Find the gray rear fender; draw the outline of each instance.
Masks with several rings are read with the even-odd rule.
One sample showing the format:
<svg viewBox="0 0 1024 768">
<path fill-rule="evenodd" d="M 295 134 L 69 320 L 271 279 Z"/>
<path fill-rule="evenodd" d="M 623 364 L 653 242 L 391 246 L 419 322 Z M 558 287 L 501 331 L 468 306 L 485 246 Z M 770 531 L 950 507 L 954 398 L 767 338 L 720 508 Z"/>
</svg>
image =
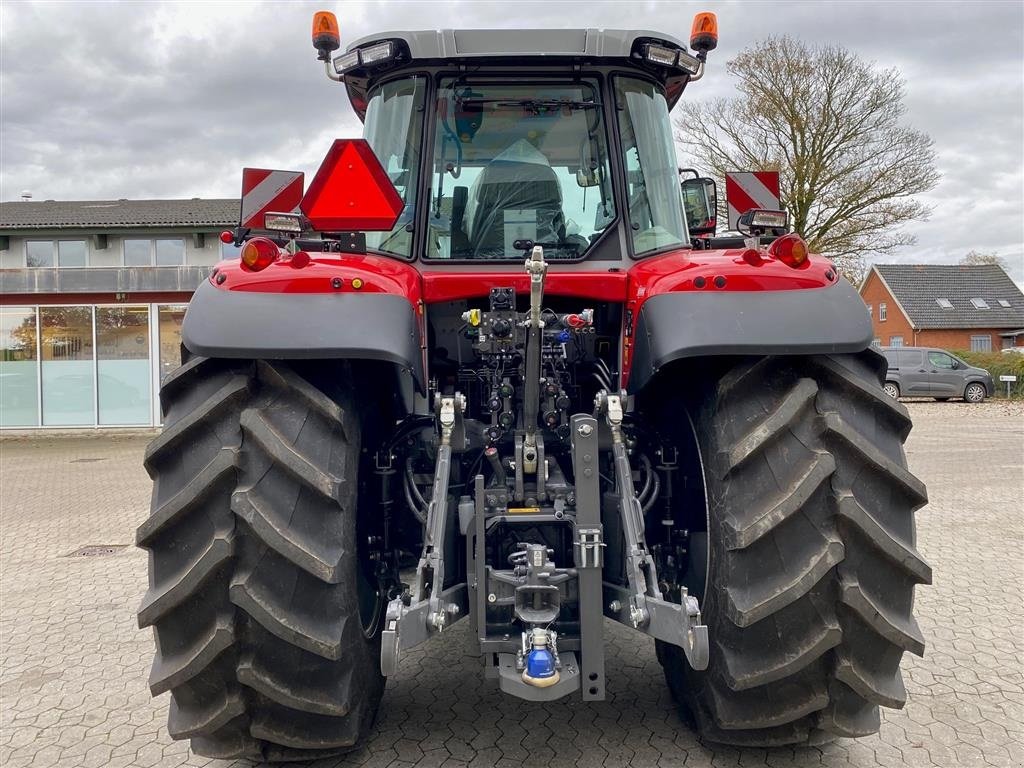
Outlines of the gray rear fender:
<svg viewBox="0 0 1024 768">
<path fill-rule="evenodd" d="M 703 291 L 658 294 L 644 301 L 637 319 L 629 389 L 633 393 L 644 388 L 665 365 L 687 358 L 740 355 L 784 355 L 854 353 L 868 349 L 873 337 L 873 330 L 863 302 L 851 283 L 841 280 L 830 287 L 782 291 L 744 292 Z"/>
<path fill-rule="evenodd" d="M 333 359 L 383 361 L 395 364 L 404 376 L 411 376 L 417 390 L 424 393 L 424 374 L 418 326 L 413 306 L 402 296 L 379 293 L 294 294 L 220 290 L 204 280 L 191 299 L 182 329 L 182 343 L 192 355 L 232 359 L 274 359 L 278 360 Z"/>
</svg>

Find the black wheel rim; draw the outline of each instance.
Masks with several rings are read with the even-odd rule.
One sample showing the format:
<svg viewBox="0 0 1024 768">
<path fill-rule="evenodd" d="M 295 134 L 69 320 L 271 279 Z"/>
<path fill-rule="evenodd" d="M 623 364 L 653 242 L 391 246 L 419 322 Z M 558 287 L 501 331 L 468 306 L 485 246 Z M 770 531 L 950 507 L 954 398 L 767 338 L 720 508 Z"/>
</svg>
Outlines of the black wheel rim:
<svg viewBox="0 0 1024 768">
<path fill-rule="evenodd" d="M 373 576 L 373 562 L 369 560 L 368 553 L 365 547 L 361 547 L 356 577 L 357 583 L 357 596 L 361 629 L 365 638 L 372 638 L 378 633 L 384 611 L 384 600 L 377 581 Z"/>
</svg>

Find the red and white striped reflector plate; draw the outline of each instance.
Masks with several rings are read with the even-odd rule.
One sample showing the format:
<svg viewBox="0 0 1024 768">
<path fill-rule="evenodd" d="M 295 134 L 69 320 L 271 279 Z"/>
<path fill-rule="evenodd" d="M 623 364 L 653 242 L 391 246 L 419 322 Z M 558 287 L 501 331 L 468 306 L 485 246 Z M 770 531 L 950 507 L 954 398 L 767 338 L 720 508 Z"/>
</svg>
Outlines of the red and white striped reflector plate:
<svg viewBox="0 0 1024 768">
<path fill-rule="evenodd" d="M 297 211 L 303 195 L 304 176 L 302 172 L 248 168 L 243 169 L 240 224 L 242 228 L 264 229 L 264 215 L 269 212 L 287 213 Z"/>
<path fill-rule="evenodd" d="M 726 196 L 728 207 L 728 226 L 730 230 L 736 230 L 738 219 L 745 212 L 752 209 L 780 210 L 779 189 L 780 191 L 779 173 L 775 171 L 761 171 L 757 172 L 732 172 L 726 174 Z"/>
</svg>

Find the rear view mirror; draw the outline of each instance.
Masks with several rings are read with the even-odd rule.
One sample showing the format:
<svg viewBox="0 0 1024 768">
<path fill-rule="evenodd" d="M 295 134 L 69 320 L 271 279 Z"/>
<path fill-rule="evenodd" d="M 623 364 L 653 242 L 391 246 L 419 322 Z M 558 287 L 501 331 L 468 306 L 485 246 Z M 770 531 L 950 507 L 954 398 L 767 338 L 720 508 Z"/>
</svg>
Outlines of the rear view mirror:
<svg viewBox="0 0 1024 768">
<path fill-rule="evenodd" d="M 695 236 L 713 234 L 716 230 L 717 204 L 717 189 L 713 179 L 697 177 L 685 179 L 681 183 L 683 202 L 690 234 Z"/>
</svg>

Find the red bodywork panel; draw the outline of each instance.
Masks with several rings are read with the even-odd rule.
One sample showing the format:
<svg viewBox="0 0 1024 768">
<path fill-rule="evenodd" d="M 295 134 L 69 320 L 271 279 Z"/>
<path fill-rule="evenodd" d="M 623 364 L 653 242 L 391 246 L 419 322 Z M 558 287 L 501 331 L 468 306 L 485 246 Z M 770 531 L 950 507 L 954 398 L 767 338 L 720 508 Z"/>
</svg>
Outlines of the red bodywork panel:
<svg viewBox="0 0 1024 768">
<path fill-rule="evenodd" d="M 705 291 L 779 291 L 822 288 L 835 283 L 839 278 L 831 262 L 819 256 L 812 256 L 798 268 L 792 268 L 753 249 L 701 250 L 682 249 L 636 261 L 626 272 L 618 268 L 583 271 L 571 264 L 551 264 L 546 278 L 544 294 L 578 298 L 587 301 L 623 304 L 627 315 L 621 338 L 623 383 L 628 377 L 632 356 L 631 333 L 644 302 L 653 295 L 676 292 Z M 310 253 L 301 252 L 290 258 L 288 254 L 262 271 L 253 272 L 236 260 L 220 262 L 209 280 L 221 290 L 308 294 L 313 293 L 385 293 L 405 296 L 416 312 L 422 312 L 422 305 L 487 296 L 491 287 L 512 285 L 518 294 L 527 294 L 529 279 L 525 271 L 511 264 L 500 271 L 481 271 L 470 265 L 417 265 L 384 256 Z"/>
<path fill-rule="evenodd" d="M 518 294 L 529 294 L 529 277 L 524 270 L 495 272 L 464 271 L 456 272 L 449 269 L 423 272 L 424 297 L 427 304 L 486 296 L 491 286 L 513 286 Z M 553 271 L 549 268 L 545 281 L 545 295 L 565 296 L 600 302 L 624 302 L 627 294 L 628 273 L 620 270 L 603 272 L 599 271 Z"/>
<path fill-rule="evenodd" d="M 246 268 L 239 260 L 221 261 L 209 278 L 214 285 L 223 290 L 280 293 L 311 294 L 346 292 L 385 293 L 405 296 L 415 307 L 422 299 L 420 273 L 412 265 L 395 259 L 371 255 L 350 255 L 301 252 L 290 258 L 284 258 L 257 272 Z M 352 286 L 353 279 L 362 280 L 359 290 Z M 335 280 L 341 280 L 337 288 Z"/>
</svg>

